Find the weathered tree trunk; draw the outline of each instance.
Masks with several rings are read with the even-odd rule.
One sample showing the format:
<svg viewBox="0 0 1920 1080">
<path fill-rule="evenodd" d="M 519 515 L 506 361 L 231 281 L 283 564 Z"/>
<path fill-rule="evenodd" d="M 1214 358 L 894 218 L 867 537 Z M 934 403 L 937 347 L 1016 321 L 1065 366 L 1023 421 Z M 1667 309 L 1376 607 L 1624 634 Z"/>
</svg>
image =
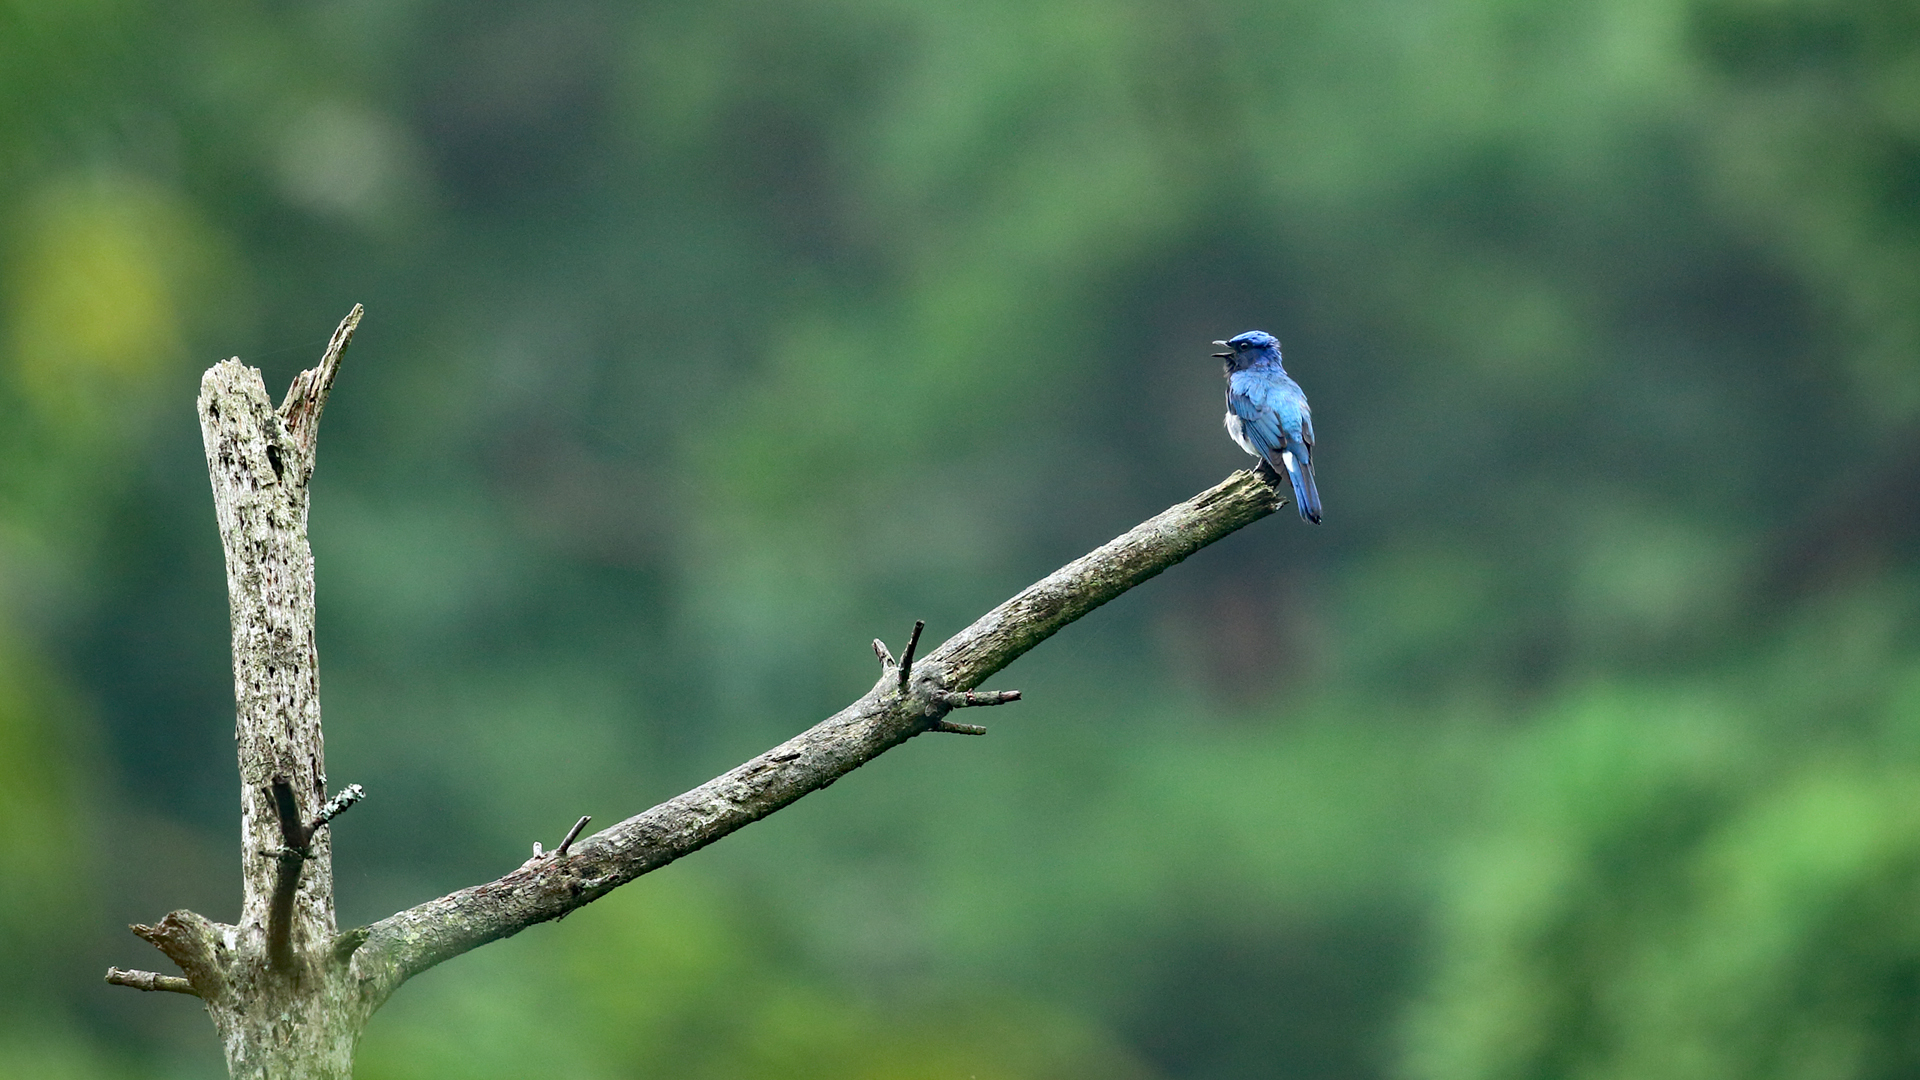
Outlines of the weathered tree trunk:
<svg viewBox="0 0 1920 1080">
<path fill-rule="evenodd" d="M 574 844 L 580 824 L 554 852 L 541 851 L 504 877 L 402 911 L 370 927 L 336 932 L 327 823 L 360 795 L 356 785 L 327 800 L 314 630 L 314 575 L 305 528 L 318 420 L 361 311 L 357 305 L 335 334 L 319 366 L 299 375 L 281 406 L 273 407 L 258 372 L 229 359 L 203 376 L 199 409 L 228 575 L 237 709 L 236 736 L 241 782 L 244 901 L 238 925 L 222 925 L 182 910 L 134 930 L 178 963 L 185 978 L 110 968 L 109 983 L 201 996 L 220 1034 L 232 1077 L 283 1080 L 347 1080 L 359 1034 L 372 1014 L 406 979 L 462 952 L 561 915 L 805 796 L 910 738 L 929 732 L 980 734 L 984 729 L 948 720 L 951 710 L 1018 700 L 1018 691 L 977 691 L 981 682 L 1067 624 L 1205 546 L 1283 506 L 1267 483 L 1245 471 L 1148 521 L 1024 590 L 915 663 L 920 626 L 898 660 L 876 640 L 883 675 L 872 690 L 841 712 L 720 777 Z"/>
<path fill-rule="evenodd" d="M 221 925 L 183 911 L 170 914 L 156 926 L 134 928 L 178 962 L 218 1028 L 232 1077 L 347 1080 L 354 1046 L 365 1019 L 345 960 L 337 955 L 328 829 L 315 827 L 327 798 L 315 641 L 314 575 L 306 528 L 318 422 L 340 360 L 360 317 L 358 306 L 337 331 L 319 367 L 301 374 L 280 407 L 272 405 L 258 371 L 228 359 L 203 376 L 198 405 L 227 574 L 231 616 L 241 808 L 243 903 L 238 925 Z"/>
</svg>

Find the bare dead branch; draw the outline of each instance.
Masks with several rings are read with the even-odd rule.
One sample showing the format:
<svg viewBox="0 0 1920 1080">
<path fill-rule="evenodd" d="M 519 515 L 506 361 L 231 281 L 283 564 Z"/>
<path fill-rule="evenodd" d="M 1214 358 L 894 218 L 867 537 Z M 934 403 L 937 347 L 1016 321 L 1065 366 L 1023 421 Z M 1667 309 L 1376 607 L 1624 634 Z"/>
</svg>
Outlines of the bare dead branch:
<svg viewBox="0 0 1920 1080">
<path fill-rule="evenodd" d="M 313 469 L 318 420 L 362 312 L 357 305 L 336 331 L 318 366 L 300 374 L 276 410 L 255 370 L 229 359 L 202 376 L 199 411 L 226 565 L 231 609 L 244 859 L 241 919 L 227 926 L 181 910 L 136 931 L 179 965 L 185 979 L 112 969 L 114 983 L 199 995 L 219 1031 L 232 1076 L 261 1080 L 281 1076 L 347 1080 L 358 1035 L 377 1007 L 406 979 L 450 957 L 577 909 L 618 887 L 826 786 L 902 742 L 928 732 L 980 734 L 986 729 L 950 720 L 952 710 L 1018 701 L 1019 691 L 979 691 L 981 682 L 1070 622 L 1205 546 L 1278 509 L 1280 495 L 1256 475 L 1244 472 L 1157 516 L 1023 591 L 918 661 L 920 622 L 898 661 L 874 641 L 883 672 L 865 696 L 821 723 L 705 784 L 582 840 L 583 816 L 552 854 L 534 845 L 535 857 L 496 881 L 452 893 L 368 926 L 340 932 L 335 928 L 328 823 L 364 794 L 353 784 L 315 810 L 327 793 L 315 653 L 312 559 L 306 536 L 308 485 Z"/>
<path fill-rule="evenodd" d="M 154 972 L 109 967 L 104 980 L 109 984 L 128 987 L 145 991 L 162 991 L 199 996 L 188 979 L 176 976 L 169 976 Z"/>
<path fill-rule="evenodd" d="M 1223 483 L 1144 522 L 1118 538 L 1063 567 L 1008 600 L 938 647 L 925 661 L 942 668 L 951 690 L 973 689 L 1021 655 L 1088 612 L 1172 566 L 1206 546 L 1285 505 L 1275 489 L 1250 472 L 1239 471 Z"/>
<path fill-rule="evenodd" d="M 893 747 L 929 730 L 977 734 L 985 729 L 945 720 L 952 708 L 1017 701 L 1017 692 L 973 692 L 981 682 L 1063 627 L 1168 567 L 1283 505 L 1270 485 L 1244 470 L 1189 501 L 1176 505 L 1034 584 L 972 624 L 908 670 L 914 644 L 865 696 L 828 719 L 727 773 L 583 840 L 569 859 L 532 859 L 498 880 L 443 896 L 375 923 L 353 963 L 374 1005 L 410 977 L 454 956 L 550 919 L 555 919 L 830 784 Z M 874 649 L 885 666 L 885 646 Z"/>
</svg>

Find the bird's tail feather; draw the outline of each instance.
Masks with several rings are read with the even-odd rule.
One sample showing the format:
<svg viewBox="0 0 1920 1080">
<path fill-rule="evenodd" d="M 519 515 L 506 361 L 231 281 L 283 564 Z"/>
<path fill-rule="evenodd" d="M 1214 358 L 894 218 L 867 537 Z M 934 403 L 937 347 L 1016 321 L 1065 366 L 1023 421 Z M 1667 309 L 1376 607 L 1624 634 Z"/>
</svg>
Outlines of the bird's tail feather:
<svg viewBox="0 0 1920 1080">
<path fill-rule="evenodd" d="M 1292 487 L 1300 515 L 1306 521 L 1317 524 L 1322 520 L 1321 504 L 1314 481 L 1313 471 L 1310 458 L 1303 458 L 1289 452 L 1281 454 Z"/>
</svg>

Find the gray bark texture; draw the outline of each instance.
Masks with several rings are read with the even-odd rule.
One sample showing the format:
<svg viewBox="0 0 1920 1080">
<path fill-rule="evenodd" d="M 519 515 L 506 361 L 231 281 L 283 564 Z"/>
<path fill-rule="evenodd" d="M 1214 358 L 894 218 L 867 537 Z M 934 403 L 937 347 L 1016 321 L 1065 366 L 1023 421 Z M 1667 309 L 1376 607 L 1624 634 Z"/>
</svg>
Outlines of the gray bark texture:
<svg viewBox="0 0 1920 1080">
<path fill-rule="evenodd" d="M 229 359 L 203 376 L 199 409 L 228 576 L 236 695 L 236 742 L 240 767 L 244 900 L 238 925 L 223 925 L 182 910 L 134 930 L 178 964 L 185 978 L 111 968 L 109 983 L 201 996 L 222 1040 L 231 1076 L 283 1080 L 346 1080 L 360 1031 L 376 1009 L 408 978 L 472 948 L 561 916 L 799 799 L 917 735 L 932 732 L 979 734 L 983 729 L 947 718 L 955 709 L 1017 701 L 1018 691 L 979 691 L 978 685 L 1064 626 L 1202 548 L 1284 505 L 1272 486 L 1246 471 L 1156 516 L 1024 590 L 915 662 L 920 626 L 898 660 L 878 641 L 882 675 L 871 691 L 832 717 L 708 783 L 553 852 L 540 852 L 498 880 L 461 890 L 343 934 L 335 926 L 327 821 L 360 796 L 355 786 L 328 802 L 318 696 L 313 564 L 305 532 L 319 417 L 361 312 L 357 305 L 335 334 L 319 366 L 299 375 L 281 406 L 271 405 L 258 371 Z"/>
</svg>

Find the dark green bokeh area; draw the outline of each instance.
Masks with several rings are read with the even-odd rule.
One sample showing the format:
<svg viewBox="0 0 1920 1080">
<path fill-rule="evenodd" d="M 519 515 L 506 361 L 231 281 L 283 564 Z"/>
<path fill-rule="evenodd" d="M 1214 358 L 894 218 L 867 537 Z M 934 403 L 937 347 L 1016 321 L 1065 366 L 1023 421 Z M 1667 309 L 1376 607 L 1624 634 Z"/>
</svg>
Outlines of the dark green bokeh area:
<svg viewBox="0 0 1920 1080">
<path fill-rule="evenodd" d="M 324 420 L 312 512 L 330 777 L 371 793 L 335 830 L 340 915 L 355 924 L 507 871 L 585 812 L 605 825 L 699 782 L 857 697 L 876 675 L 865 643 L 925 620 L 937 641 L 1029 581 L 1246 462 L 1223 434 L 1215 337 L 1269 328 L 1316 405 L 1324 527 L 1280 515 L 1213 547 L 1044 645 L 995 681 L 1027 692 L 981 739 L 920 739 L 783 813 L 568 918 L 448 963 L 403 989 L 365 1034 L 361 1077 L 1601 1080 L 1908 1077 L 1920 1064 L 1920 8 L 1890 0 L 1361 0 L 1349 3 L 490 2 L 0 3 L 0 1060 L 0 1076 L 220 1076 L 218 1045 L 196 1001 L 103 986 L 106 966 L 166 966 L 122 927 L 181 906 L 230 920 L 240 899 L 224 576 L 192 404 L 200 370 L 237 352 L 280 393 L 355 300 L 369 309 Z"/>
</svg>

